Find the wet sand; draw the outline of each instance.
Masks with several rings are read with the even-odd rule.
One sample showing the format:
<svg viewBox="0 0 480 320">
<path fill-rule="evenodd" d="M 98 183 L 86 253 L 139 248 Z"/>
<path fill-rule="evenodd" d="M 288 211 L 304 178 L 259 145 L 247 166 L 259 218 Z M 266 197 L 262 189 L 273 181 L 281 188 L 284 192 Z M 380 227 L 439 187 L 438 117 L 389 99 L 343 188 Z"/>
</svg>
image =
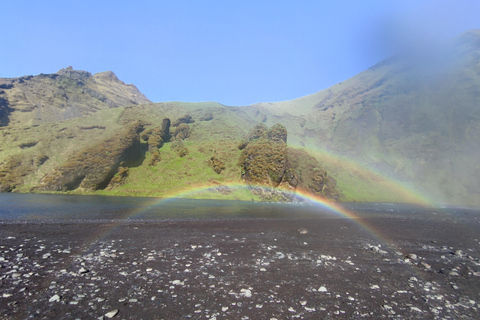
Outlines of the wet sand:
<svg viewBox="0 0 480 320">
<path fill-rule="evenodd" d="M 427 214 L 420 215 L 364 214 L 363 218 L 376 230 L 381 231 L 383 239 L 376 237 L 351 220 L 345 219 L 192 221 L 64 222 L 40 221 L 35 222 L 5 221 L 0 225 L 0 319 L 326 319 L 374 319 L 387 318 L 418 319 L 480 319 L 480 214 L 471 212 L 450 216 Z"/>
</svg>

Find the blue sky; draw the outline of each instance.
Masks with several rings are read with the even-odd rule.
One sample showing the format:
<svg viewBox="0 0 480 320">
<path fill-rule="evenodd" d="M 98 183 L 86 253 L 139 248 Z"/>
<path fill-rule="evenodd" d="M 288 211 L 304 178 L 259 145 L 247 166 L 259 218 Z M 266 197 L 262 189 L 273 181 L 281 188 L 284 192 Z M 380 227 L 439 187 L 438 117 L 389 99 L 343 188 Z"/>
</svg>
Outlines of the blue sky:
<svg viewBox="0 0 480 320">
<path fill-rule="evenodd" d="M 258 102 L 271 102 L 293 99 L 322 90 L 349 78 L 375 64 L 411 42 L 444 41 L 469 29 L 480 28 L 480 1 L 409 0 L 397 1 L 378 0 L 348 1 L 251 1 L 247 0 L 159 1 L 27 1 L 5 1 L 1 6 L 0 77 L 13 77 L 43 73 L 53 73 L 69 65 L 93 73 L 111 70 L 124 82 L 135 84 L 151 101 L 215 101 L 228 105 L 246 105 Z"/>
</svg>

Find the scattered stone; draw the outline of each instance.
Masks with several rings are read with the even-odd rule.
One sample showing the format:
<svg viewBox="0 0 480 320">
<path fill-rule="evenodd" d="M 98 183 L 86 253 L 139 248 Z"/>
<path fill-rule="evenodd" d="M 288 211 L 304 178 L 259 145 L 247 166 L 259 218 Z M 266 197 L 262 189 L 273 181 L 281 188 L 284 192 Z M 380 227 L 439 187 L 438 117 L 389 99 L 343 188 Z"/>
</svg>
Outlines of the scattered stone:
<svg viewBox="0 0 480 320">
<path fill-rule="evenodd" d="M 408 253 L 407 257 L 412 260 L 417 260 L 417 258 L 418 258 L 416 254 L 411 254 L 413 253 L 409 254 Z"/>
<path fill-rule="evenodd" d="M 84 274 L 89 272 L 89 270 L 83 267 L 79 270 L 78 274 L 79 273 L 80 274 Z"/>
<path fill-rule="evenodd" d="M 113 310 L 105 314 L 105 317 L 108 318 L 112 318 L 116 316 L 119 312 L 119 310 L 117 309 L 115 310 Z"/>
<path fill-rule="evenodd" d="M 59 295 L 56 294 L 50 298 L 49 301 L 50 302 L 59 302 L 61 298 Z"/>
<path fill-rule="evenodd" d="M 241 289 L 241 294 L 246 297 L 248 298 L 252 297 L 252 293 L 251 290 L 247 289 Z"/>
<path fill-rule="evenodd" d="M 454 253 L 454 255 L 459 256 L 460 256 L 460 257 L 465 255 L 463 251 L 461 250 L 456 250 Z"/>
<path fill-rule="evenodd" d="M 301 234 L 307 234 L 308 232 L 309 231 L 305 228 L 301 228 L 297 231 Z"/>
</svg>

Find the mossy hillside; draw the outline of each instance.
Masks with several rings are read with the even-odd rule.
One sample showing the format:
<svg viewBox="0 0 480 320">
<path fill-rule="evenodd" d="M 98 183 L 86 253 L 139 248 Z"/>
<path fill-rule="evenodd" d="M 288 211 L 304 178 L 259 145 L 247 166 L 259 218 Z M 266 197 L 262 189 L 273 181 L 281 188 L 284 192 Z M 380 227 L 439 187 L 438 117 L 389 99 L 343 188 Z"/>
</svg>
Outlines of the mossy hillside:
<svg viewBox="0 0 480 320">
<path fill-rule="evenodd" d="M 230 159 L 237 159 L 240 151 L 236 148 L 238 141 L 224 141 L 219 143 L 184 141 L 184 145 L 189 151 L 188 155 L 180 157 L 176 150 L 172 149 L 173 142 L 166 143 L 159 151 L 161 159 L 155 166 L 140 166 L 129 169 L 129 174 L 125 184 L 114 189 L 97 191 L 95 194 L 120 195 L 155 196 L 163 197 L 179 195 L 183 197 L 219 199 L 254 200 L 258 200 L 248 189 L 219 188 L 223 185 L 227 186 L 231 184 L 237 185 L 242 183 L 236 161 Z M 219 174 L 207 164 L 213 154 L 225 163 L 225 169 Z M 148 163 L 154 154 L 147 153 L 144 163 Z M 212 187 L 212 191 L 199 192 L 195 190 Z M 220 187 L 215 190 L 215 186 Z"/>
<path fill-rule="evenodd" d="M 241 177 L 241 168 L 236 165 L 241 151 L 237 148 L 242 139 L 255 124 L 252 120 L 257 114 L 237 108 L 231 108 L 212 103 L 199 104 L 165 103 L 111 109 L 99 111 L 92 116 L 36 126 L 14 127 L 0 128 L 0 141 L 5 143 L 0 145 L 0 162 L 4 162 L 8 156 L 19 154 L 26 157 L 26 163 L 31 163 L 30 159 L 35 155 L 44 154 L 49 157 L 47 161 L 25 176 L 21 176 L 21 182 L 13 190 L 27 192 L 38 186 L 41 178 L 60 165 L 75 153 L 120 132 L 124 126 L 136 120 L 141 120 L 145 125 L 145 130 L 161 127 L 163 119 L 168 117 L 173 121 L 189 113 L 196 122 L 189 124 L 188 136 L 183 142 L 190 153 L 182 158 L 171 150 L 170 142 L 165 142 L 158 152 L 158 161 L 150 166 L 156 150 L 146 153 L 144 162 L 136 167 L 128 167 L 128 174 L 123 183 L 108 190 L 87 191 L 78 189 L 73 193 L 85 193 L 117 195 L 163 196 L 167 194 L 178 194 L 198 186 L 235 183 L 243 183 Z M 371 175 L 355 171 L 344 162 L 331 158 L 315 155 L 324 170 L 337 181 L 337 188 L 344 194 L 347 201 L 405 201 L 405 196 L 396 193 L 386 180 L 379 179 L 378 175 Z M 220 189 L 207 193 L 196 194 L 190 193 L 192 197 L 231 199 L 260 200 L 250 189 L 229 192 Z M 219 174 L 206 163 L 214 156 L 224 162 L 226 169 Z M 150 177 L 155 177 L 155 183 L 150 183 Z M 145 147 L 147 142 L 141 141 Z M 408 162 L 404 166 L 412 166 Z M 196 178 L 197 171 L 201 174 Z M 21 145 L 27 146 L 21 150 Z M 174 183 L 168 180 L 178 180 Z"/>
<path fill-rule="evenodd" d="M 45 124 L 30 126 L 6 127 L 0 128 L 0 170 L 8 171 L 8 182 L 0 176 L 0 184 L 10 184 L 12 190 L 23 192 L 30 191 L 33 187 L 38 186 L 39 180 L 48 172 L 62 163 L 73 153 L 114 133 L 122 126 L 118 124 L 118 119 L 121 114 L 122 110 L 118 109 L 112 109 L 98 112 L 95 116 L 73 119 L 50 124 Z"/>
<path fill-rule="evenodd" d="M 400 202 L 415 203 L 421 201 L 421 197 L 409 191 L 408 188 L 402 186 L 400 183 L 367 169 L 363 166 L 359 164 L 353 163 L 349 160 L 323 152 L 308 153 L 316 159 L 328 173 L 330 175 L 334 177 L 337 183 L 337 189 L 342 193 L 341 201 L 352 202 Z M 302 150 L 301 148 L 296 147 L 295 149 Z"/>
</svg>

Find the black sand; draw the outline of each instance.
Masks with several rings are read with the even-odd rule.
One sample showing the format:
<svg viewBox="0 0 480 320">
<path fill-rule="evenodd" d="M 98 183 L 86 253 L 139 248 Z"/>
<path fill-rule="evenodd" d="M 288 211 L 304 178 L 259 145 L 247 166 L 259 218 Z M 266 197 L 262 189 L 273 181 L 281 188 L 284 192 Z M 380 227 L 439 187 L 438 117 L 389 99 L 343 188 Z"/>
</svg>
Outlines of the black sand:
<svg viewBox="0 0 480 320">
<path fill-rule="evenodd" d="M 447 216 L 439 214 L 410 215 L 364 214 L 366 221 L 389 240 L 384 242 L 347 219 L 266 220 L 196 221 L 131 221 L 127 223 L 109 222 L 5 222 L 0 225 L 0 315 L 2 319 L 177 319 L 353 319 L 357 318 L 376 319 L 384 318 L 421 319 L 480 319 L 480 214 L 473 212 Z"/>
</svg>

